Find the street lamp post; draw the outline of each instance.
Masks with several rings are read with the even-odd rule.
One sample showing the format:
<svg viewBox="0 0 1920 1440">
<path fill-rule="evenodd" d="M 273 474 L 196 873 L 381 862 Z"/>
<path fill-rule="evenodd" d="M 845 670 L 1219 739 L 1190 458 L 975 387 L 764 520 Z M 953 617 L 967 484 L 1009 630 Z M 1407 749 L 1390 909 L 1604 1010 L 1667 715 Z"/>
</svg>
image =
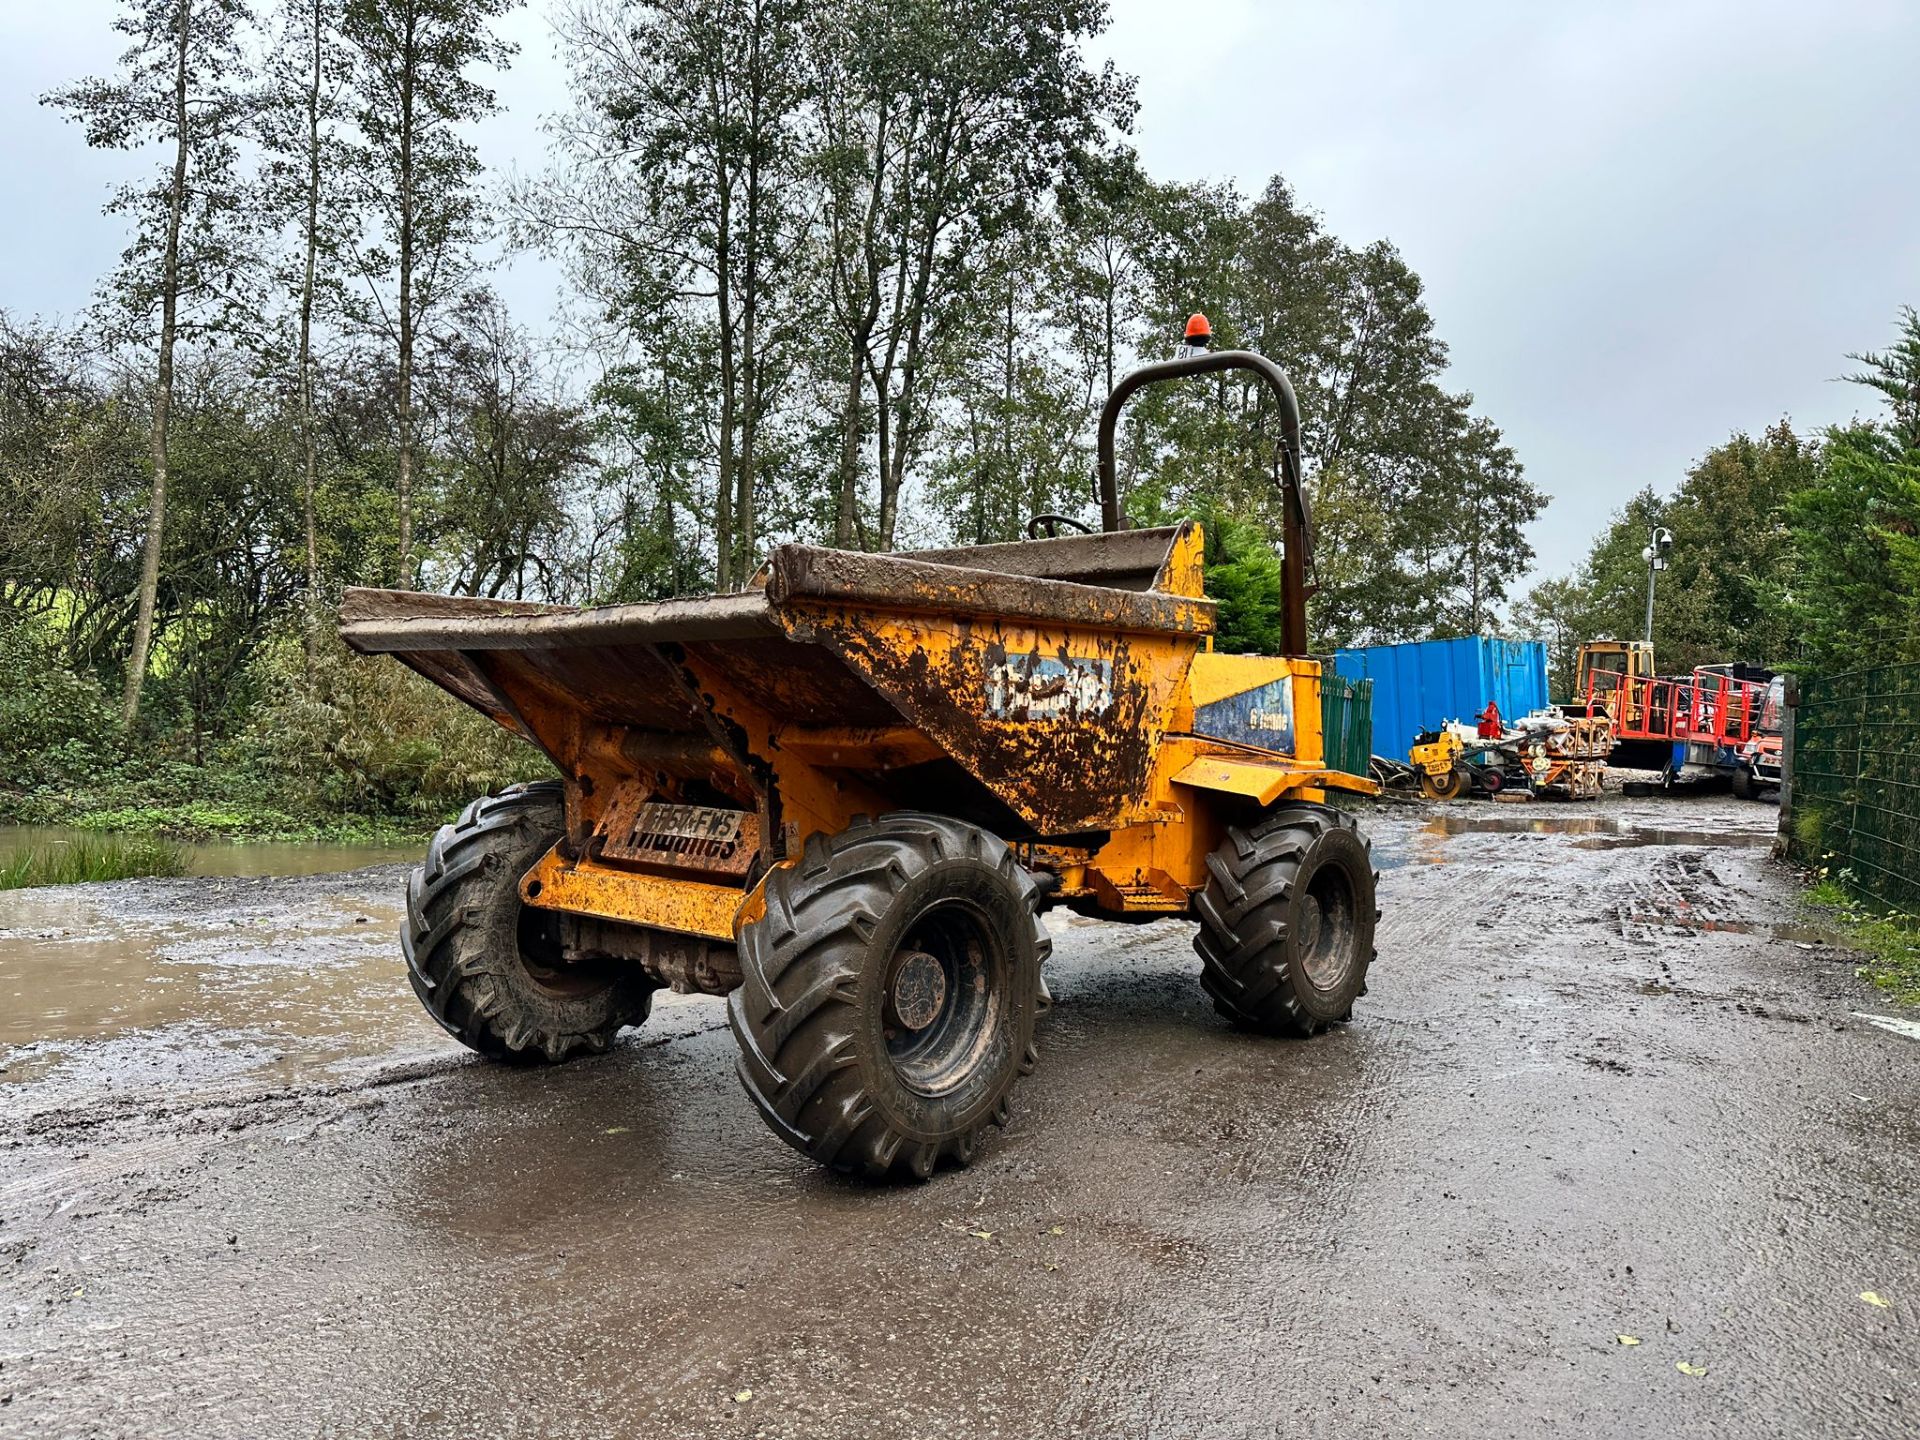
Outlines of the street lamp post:
<svg viewBox="0 0 1920 1440">
<path fill-rule="evenodd" d="M 1653 638 L 1655 583 L 1657 573 L 1668 566 L 1668 556 L 1673 544 L 1673 533 L 1665 527 L 1656 526 L 1651 529 L 1649 543 L 1643 550 L 1643 559 L 1647 561 L 1649 569 L 1648 579 L 1644 639 L 1650 646 Z"/>
</svg>

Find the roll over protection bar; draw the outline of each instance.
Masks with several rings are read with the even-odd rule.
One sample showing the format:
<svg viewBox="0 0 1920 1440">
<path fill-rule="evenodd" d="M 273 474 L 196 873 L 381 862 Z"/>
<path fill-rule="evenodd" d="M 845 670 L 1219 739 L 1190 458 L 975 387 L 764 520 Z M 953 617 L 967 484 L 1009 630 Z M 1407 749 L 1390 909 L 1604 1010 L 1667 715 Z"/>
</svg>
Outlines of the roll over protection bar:
<svg viewBox="0 0 1920 1440">
<path fill-rule="evenodd" d="M 1118 496 L 1114 449 L 1114 437 L 1121 408 L 1134 393 L 1148 384 L 1228 370 L 1248 370 L 1262 376 L 1279 403 L 1282 432 L 1278 458 L 1283 505 L 1282 618 L 1283 648 L 1289 656 L 1306 656 L 1305 575 L 1312 539 L 1312 518 L 1301 475 L 1301 431 L 1298 401 L 1285 371 L 1268 358 L 1251 351 L 1231 350 L 1201 354 L 1142 366 L 1128 373 L 1117 383 L 1103 406 L 1098 430 L 1098 474 L 1104 531 L 1125 529 Z"/>
</svg>

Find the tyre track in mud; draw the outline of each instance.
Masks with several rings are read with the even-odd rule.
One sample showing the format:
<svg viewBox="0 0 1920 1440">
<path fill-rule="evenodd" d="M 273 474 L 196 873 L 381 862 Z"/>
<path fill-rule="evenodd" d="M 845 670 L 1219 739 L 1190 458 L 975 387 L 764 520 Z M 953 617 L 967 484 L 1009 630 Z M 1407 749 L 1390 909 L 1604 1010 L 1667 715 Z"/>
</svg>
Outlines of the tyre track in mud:
<svg viewBox="0 0 1920 1440">
<path fill-rule="evenodd" d="M 1432 905 L 1407 905 L 1401 870 L 1384 873 L 1377 959 L 1354 1022 L 1309 1041 L 1290 1042 L 1236 1034 L 1212 1037 L 1230 1052 L 1238 1077 L 1197 1088 L 1178 1080 L 1138 1098 L 1149 1109 L 1173 1108 L 1188 1125 L 1201 1113 L 1225 1118 L 1195 1125 L 1194 1148 L 1178 1156 L 1186 1181 L 1170 1184 L 1162 1222 L 1180 1242 L 1186 1266 L 1115 1273 L 1110 1311 L 1082 1349 L 1077 1368 L 1091 1376 L 1087 1397 L 1055 1417 L 1066 1433 L 1094 1434 L 1117 1422 L 1150 1434 L 1231 1433 L 1218 1425 L 1217 1396 L 1245 1375 L 1248 1354 L 1282 1352 L 1312 1338 L 1298 1321 L 1296 1294 L 1333 1291 L 1351 1229 L 1355 1193 L 1370 1174 L 1393 1164 L 1390 1123 L 1404 1067 L 1405 1031 L 1422 1022 L 1382 1010 L 1381 995 L 1399 988 L 1395 970 L 1485 904 L 1498 888 L 1495 876 L 1466 876 Z M 1318 1369 L 1366 1362 L 1345 1349 L 1304 1368 L 1297 1362 L 1263 1375 L 1277 1413 L 1299 1416 L 1313 1401 Z M 1235 1096 L 1251 1069 L 1258 1100 Z M 1115 1396 L 1142 1400 L 1139 1410 L 1112 1405 Z"/>
<path fill-rule="evenodd" d="M 1632 1261 L 1618 1261 L 1600 1284 L 1581 1252 L 1642 1249 L 1635 1211 L 1623 1205 L 1621 1225 L 1583 1211 L 1578 1190 L 1606 1174 L 1608 1151 L 1636 1165 L 1625 1122 L 1596 1085 L 1641 1083 L 1696 1187 L 1664 1185 L 1649 1165 L 1641 1187 L 1674 1194 L 1710 1228 L 1684 1243 L 1711 1249 L 1716 1282 L 1743 1292 L 1780 1284 L 1787 1265 L 1823 1276 L 1822 1309 L 1851 1296 L 1812 1246 L 1779 1243 L 1792 1224 L 1771 1183 L 1724 1144 L 1689 1144 L 1690 1130 L 1754 1126 L 1751 1091 L 1720 1101 L 1713 1083 L 1740 1090 L 1712 1032 L 1729 1023 L 1802 1033 L 1816 1022 L 1775 992 L 1807 985 L 1808 972 L 1780 966 L 1772 927 L 1791 928 L 1795 914 L 1754 850 L 1621 846 L 1582 856 L 1564 838 L 1456 837 L 1450 864 L 1386 872 L 1380 961 L 1372 996 L 1345 1035 L 1366 1075 L 1333 1094 L 1317 1133 L 1272 1121 L 1254 1155 L 1305 1142 L 1298 1186 L 1260 1196 L 1268 1213 L 1309 1215 L 1309 1223 L 1215 1229 L 1191 1272 L 1115 1277 L 1119 1292 L 1084 1357 L 1106 1402 L 1085 1401 L 1060 1412 L 1073 1433 L 1282 1434 L 1272 1421 L 1222 1424 L 1220 1397 L 1248 1384 L 1249 1356 L 1285 1358 L 1260 1367 L 1263 1398 L 1290 1433 L 1339 1433 L 1363 1417 L 1386 1433 L 1500 1433 L 1484 1417 L 1505 1416 L 1518 1429 L 1554 1420 L 1586 1433 L 1754 1433 L 1743 1405 L 1672 1388 L 1673 1370 L 1638 1375 L 1641 1421 L 1621 1426 L 1603 1392 L 1613 1384 L 1609 1309 L 1635 1305 Z M 1799 1414 L 1806 1434 L 1907 1434 L 1901 1414 L 1918 1415 L 1912 1370 L 1893 1361 L 1897 1347 L 1863 1334 L 1865 1366 L 1888 1388 L 1861 1391 L 1810 1352 L 1804 1317 L 1780 1295 L 1763 1295 L 1767 1319 L 1751 1325 L 1685 1293 L 1695 1287 L 1660 1258 L 1672 1326 L 1749 1362 L 1774 1351 L 1806 1370 L 1756 1363 L 1746 1382 L 1780 1414 Z M 1573 1098 L 1544 1108 L 1557 1124 L 1513 1127 L 1507 1188 L 1547 1213 L 1535 1218 L 1503 1196 L 1472 1196 L 1435 1128 L 1473 1129 L 1473 1099 L 1505 1089 Z M 1397 1288 L 1372 1255 L 1447 1275 L 1449 1283 Z M 1831 1137 L 1815 1131 L 1796 1147 L 1804 1167 L 1832 1165 Z M 1635 1012 L 1667 994 L 1685 1015 L 1640 1027 Z M 1911 1249 L 1886 1236 L 1880 1263 L 1915 1278 Z M 1206 1216 L 1239 1214 L 1242 1198 L 1193 1197 Z M 1433 1418 L 1470 1393 L 1476 1397 L 1451 1428 Z M 1596 1145 L 1577 1115 L 1594 1103 L 1593 1127 L 1610 1133 Z M 1566 1403 L 1570 1379 L 1587 1372 L 1588 1397 Z M 1736 1203 L 1699 1203 L 1729 1181 Z M 1890 1051 L 1912 1097 L 1913 1068 Z M 1818 1028 L 1844 1032 L 1845 1020 L 1826 1017 Z M 1777 975 L 1753 973 L 1771 955 Z"/>
</svg>

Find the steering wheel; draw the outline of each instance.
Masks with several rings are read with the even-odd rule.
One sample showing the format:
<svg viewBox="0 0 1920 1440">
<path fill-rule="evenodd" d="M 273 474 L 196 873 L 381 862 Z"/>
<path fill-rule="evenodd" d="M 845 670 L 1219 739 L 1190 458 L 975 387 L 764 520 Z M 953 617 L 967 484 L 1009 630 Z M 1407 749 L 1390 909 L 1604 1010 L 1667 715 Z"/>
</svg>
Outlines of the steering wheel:
<svg viewBox="0 0 1920 1440">
<path fill-rule="evenodd" d="M 1091 527 L 1072 517 L 1051 513 L 1036 514 L 1028 522 L 1027 533 L 1028 539 L 1058 538 L 1061 525 L 1081 534 L 1094 534 Z"/>
</svg>

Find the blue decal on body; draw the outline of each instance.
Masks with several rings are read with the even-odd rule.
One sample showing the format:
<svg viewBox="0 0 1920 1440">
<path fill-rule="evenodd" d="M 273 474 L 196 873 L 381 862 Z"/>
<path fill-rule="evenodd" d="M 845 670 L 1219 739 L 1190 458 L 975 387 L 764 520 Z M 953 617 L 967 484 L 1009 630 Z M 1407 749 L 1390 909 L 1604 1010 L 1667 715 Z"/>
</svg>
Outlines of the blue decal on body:
<svg viewBox="0 0 1920 1440">
<path fill-rule="evenodd" d="M 1292 703 L 1292 677 L 1286 676 L 1248 690 L 1196 708 L 1195 731 L 1201 735 L 1251 745 L 1291 755 L 1295 746 Z"/>
</svg>

